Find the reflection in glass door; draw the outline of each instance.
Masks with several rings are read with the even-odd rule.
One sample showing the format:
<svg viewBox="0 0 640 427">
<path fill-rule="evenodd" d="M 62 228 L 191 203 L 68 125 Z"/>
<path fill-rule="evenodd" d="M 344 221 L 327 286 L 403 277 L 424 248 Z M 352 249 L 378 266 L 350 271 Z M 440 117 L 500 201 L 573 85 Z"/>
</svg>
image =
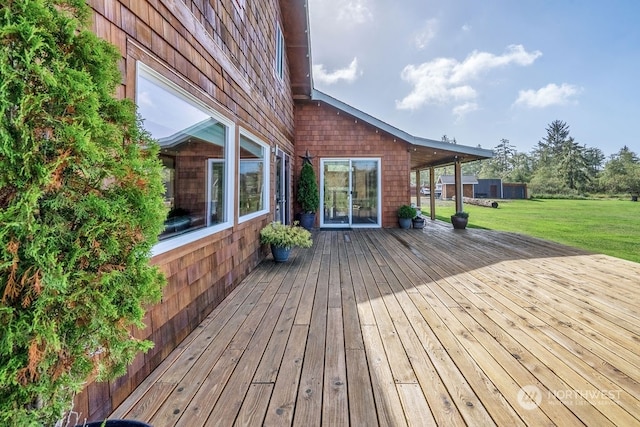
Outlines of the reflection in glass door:
<svg viewBox="0 0 640 427">
<path fill-rule="evenodd" d="M 290 224 L 290 208 L 290 159 L 289 155 L 277 148 L 276 159 L 275 194 L 275 221 L 278 221 L 284 224 Z"/>
<path fill-rule="evenodd" d="M 321 180 L 321 226 L 328 227 L 380 227 L 380 199 L 379 190 L 380 186 L 379 159 L 322 159 L 321 164 L 322 173 Z"/>
</svg>

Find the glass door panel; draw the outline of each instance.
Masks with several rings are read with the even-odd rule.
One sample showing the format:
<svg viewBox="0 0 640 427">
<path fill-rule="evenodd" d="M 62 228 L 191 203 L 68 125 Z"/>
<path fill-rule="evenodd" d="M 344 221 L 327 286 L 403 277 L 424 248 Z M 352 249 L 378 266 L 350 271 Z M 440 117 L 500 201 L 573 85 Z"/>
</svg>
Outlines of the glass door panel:
<svg viewBox="0 0 640 427">
<path fill-rule="evenodd" d="M 378 160 L 352 160 L 352 165 L 351 169 L 352 175 L 352 225 L 361 224 L 374 225 L 378 224 Z"/>
<path fill-rule="evenodd" d="M 321 226 L 332 227 L 380 227 L 380 196 L 379 192 L 380 186 L 380 159 L 327 159 L 321 161 L 322 174 L 321 181 L 322 213 Z"/>
<path fill-rule="evenodd" d="M 349 171 L 349 160 L 325 160 L 323 163 L 323 218 L 322 222 L 326 225 L 350 225 L 350 185 L 349 180 L 350 176 Z"/>
</svg>

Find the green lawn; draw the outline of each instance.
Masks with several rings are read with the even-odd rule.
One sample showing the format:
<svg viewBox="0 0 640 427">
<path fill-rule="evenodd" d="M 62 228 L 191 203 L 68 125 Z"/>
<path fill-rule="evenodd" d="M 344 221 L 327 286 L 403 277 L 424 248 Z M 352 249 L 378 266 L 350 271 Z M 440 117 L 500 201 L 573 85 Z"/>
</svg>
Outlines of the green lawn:
<svg viewBox="0 0 640 427">
<path fill-rule="evenodd" d="M 470 205 L 466 204 L 464 208 L 469 214 L 469 227 L 517 232 L 561 243 L 595 252 L 602 253 L 640 263 L 640 202 L 617 200 L 562 200 L 536 199 L 530 200 L 500 201 L 497 209 Z M 436 208 L 437 219 L 450 222 L 450 215 L 455 212 L 454 202 L 438 201 Z M 423 198 L 423 210 L 428 211 L 428 204 Z"/>
</svg>

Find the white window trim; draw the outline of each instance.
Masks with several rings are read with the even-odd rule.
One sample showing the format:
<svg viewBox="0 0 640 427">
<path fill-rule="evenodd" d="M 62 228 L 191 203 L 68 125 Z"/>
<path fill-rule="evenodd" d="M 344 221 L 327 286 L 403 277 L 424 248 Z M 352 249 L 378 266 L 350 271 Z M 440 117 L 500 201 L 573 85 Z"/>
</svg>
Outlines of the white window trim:
<svg viewBox="0 0 640 427">
<path fill-rule="evenodd" d="M 275 55 L 274 74 L 280 81 L 284 81 L 285 55 L 285 43 L 284 34 L 281 27 L 280 23 L 276 21 L 275 46 Z"/>
<path fill-rule="evenodd" d="M 262 198 L 263 198 L 263 209 L 252 213 L 241 216 L 238 219 L 238 223 L 242 223 L 270 212 L 270 167 L 271 163 L 270 158 L 270 146 L 262 141 L 262 140 L 244 128 L 240 127 L 239 131 L 240 135 L 249 139 L 263 148 L 264 152 L 263 182 L 264 182 Z M 240 187 L 238 184 L 237 193 L 237 199 L 240 200 Z M 240 156 L 238 153 L 238 167 L 239 169 Z M 238 143 L 238 150 L 240 146 L 240 140 Z"/>
<path fill-rule="evenodd" d="M 158 242 L 152 249 L 152 257 L 161 254 L 209 236 L 226 229 L 230 228 L 234 225 L 235 211 L 234 201 L 235 171 L 235 123 L 211 108 L 195 97 L 140 61 L 136 62 L 136 86 L 138 77 L 142 74 L 147 79 L 169 91 L 174 95 L 181 98 L 197 107 L 210 116 L 227 127 L 225 146 L 226 173 L 225 210 L 225 222 L 193 231 Z M 202 184 L 207 186 L 207 181 Z M 204 179 L 209 180 L 208 176 Z"/>
</svg>

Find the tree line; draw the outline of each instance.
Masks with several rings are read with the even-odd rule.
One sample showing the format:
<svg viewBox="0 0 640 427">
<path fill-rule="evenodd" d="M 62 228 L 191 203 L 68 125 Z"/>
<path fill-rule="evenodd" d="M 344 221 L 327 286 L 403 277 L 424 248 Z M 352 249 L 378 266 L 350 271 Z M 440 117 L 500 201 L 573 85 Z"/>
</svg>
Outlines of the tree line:
<svg viewBox="0 0 640 427">
<path fill-rule="evenodd" d="M 614 195 L 629 194 L 638 195 L 640 191 L 640 158 L 625 145 L 616 153 L 607 158 L 600 149 L 581 145 L 570 136 L 569 125 L 562 120 L 555 120 L 546 127 L 547 134 L 534 148 L 531 153 L 518 152 L 508 139 L 502 139 L 494 149 L 494 158 L 463 165 L 463 173 L 476 175 L 480 178 L 500 178 L 505 182 L 527 183 L 531 195 L 566 196 L 577 196 L 595 193 Z"/>
</svg>

